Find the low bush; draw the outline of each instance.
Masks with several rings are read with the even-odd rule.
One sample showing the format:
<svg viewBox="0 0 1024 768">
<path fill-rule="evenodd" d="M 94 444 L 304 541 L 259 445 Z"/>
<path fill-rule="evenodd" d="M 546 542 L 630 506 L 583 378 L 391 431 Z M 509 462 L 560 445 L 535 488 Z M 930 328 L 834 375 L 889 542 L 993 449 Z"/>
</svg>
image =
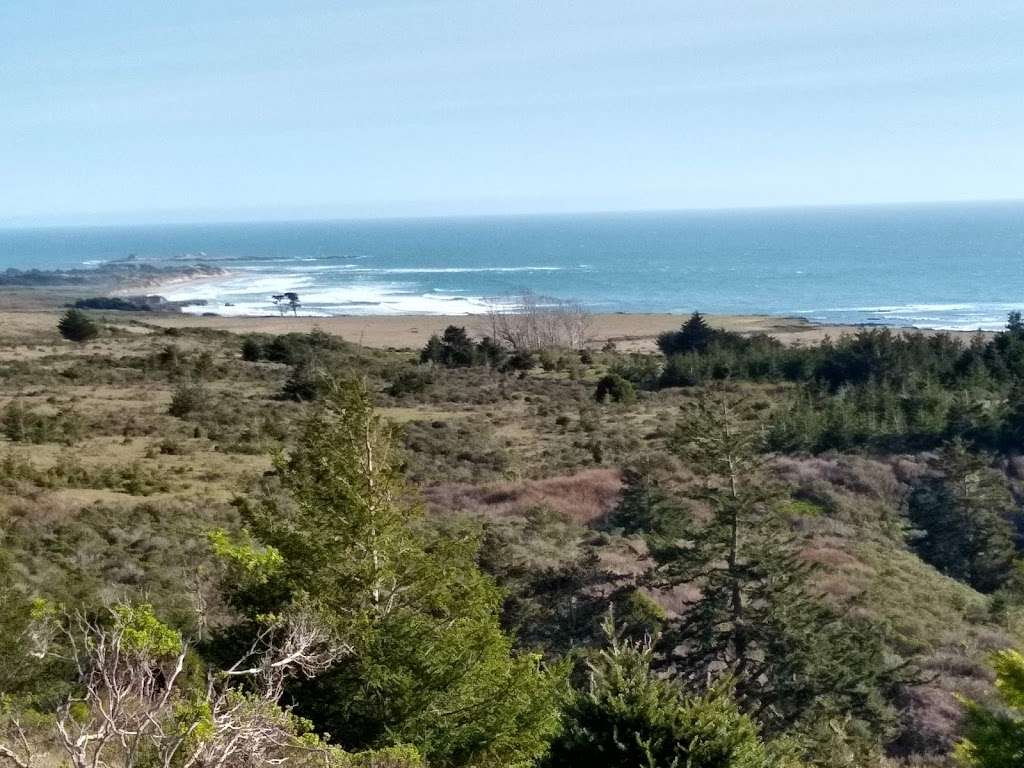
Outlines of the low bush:
<svg viewBox="0 0 1024 768">
<path fill-rule="evenodd" d="M 616 374 L 608 374 L 600 379 L 597 385 L 595 393 L 595 401 L 602 403 L 609 400 L 616 403 L 630 404 L 636 401 L 636 392 L 632 383 Z"/>
<path fill-rule="evenodd" d="M 67 311 L 58 323 L 58 330 L 65 339 L 79 343 L 83 343 L 97 337 L 100 331 L 99 326 L 95 323 L 81 310 L 72 308 Z"/>
</svg>

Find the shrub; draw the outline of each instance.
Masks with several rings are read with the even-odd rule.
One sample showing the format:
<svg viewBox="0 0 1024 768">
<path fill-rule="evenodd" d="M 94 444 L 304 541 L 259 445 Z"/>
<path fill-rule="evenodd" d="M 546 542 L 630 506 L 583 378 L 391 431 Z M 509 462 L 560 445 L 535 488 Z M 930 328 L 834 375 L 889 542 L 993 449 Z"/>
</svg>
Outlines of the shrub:
<svg viewBox="0 0 1024 768">
<path fill-rule="evenodd" d="M 667 359 L 665 366 L 658 380 L 659 386 L 663 388 L 678 387 L 687 387 L 701 385 L 702 377 L 699 365 L 699 358 L 693 354 L 674 354 Z"/>
<path fill-rule="evenodd" d="M 559 370 L 561 366 L 561 359 L 555 350 L 545 349 L 538 352 L 539 362 L 542 369 L 547 372 L 551 372 Z"/>
<path fill-rule="evenodd" d="M 257 337 L 249 336 L 243 342 L 241 352 L 243 360 L 253 362 L 262 360 L 264 356 L 264 349 L 263 345 Z"/>
<path fill-rule="evenodd" d="M 30 442 L 35 443 L 60 442 L 71 444 L 81 439 L 84 429 L 84 421 L 80 415 L 70 408 L 63 409 L 55 414 L 42 413 L 28 409 L 18 401 L 11 401 L 0 413 L 0 428 L 6 438 L 13 442 Z"/>
<path fill-rule="evenodd" d="M 181 418 L 188 415 L 201 408 L 206 403 L 206 393 L 205 388 L 198 384 L 183 384 L 174 390 L 168 412 L 172 416 Z"/>
<path fill-rule="evenodd" d="M 243 358 L 250 361 L 265 360 L 265 361 L 295 365 L 324 354 L 346 351 L 349 347 L 341 338 L 328 334 L 321 330 L 315 329 L 308 333 L 290 333 L 278 335 L 265 342 L 257 336 L 249 336 L 243 343 L 242 350 Z"/>
<path fill-rule="evenodd" d="M 99 335 L 99 327 L 82 311 L 72 308 L 67 311 L 58 323 L 58 330 L 64 339 L 80 343 L 93 339 Z"/>
<path fill-rule="evenodd" d="M 394 378 L 388 388 L 388 394 L 398 397 L 408 394 L 418 394 L 427 390 L 434 381 L 430 371 L 418 367 L 401 370 Z"/>
<path fill-rule="evenodd" d="M 633 384 L 627 380 L 616 374 L 608 374 L 598 381 L 595 393 L 595 399 L 599 402 L 604 402 L 610 398 L 613 402 L 627 404 L 635 402 L 636 394 Z"/>
<path fill-rule="evenodd" d="M 74 302 L 74 308 L 81 309 L 91 309 L 125 311 L 152 311 L 150 304 L 145 301 L 140 301 L 116 297 L 92 297 L 90 298 L 80 299 Z"/>
<path fill-rule="evenodd" d="M 524 351 L 517 351 L 509 356 L 505 364 L 509 370 L 525 372 L 536 367 L 537 363 L 536 357 L 532 352 Z"/>
<path fill-rule="evenodd" d="M 329 381 L 321 367 L 310 361 L 304 361 L 293 367 L 292 371 L 283 388 L 283 395 L 288 398 L 299 402 L 316 400 L 322 395 L 328 385 Z"/>
</svg>

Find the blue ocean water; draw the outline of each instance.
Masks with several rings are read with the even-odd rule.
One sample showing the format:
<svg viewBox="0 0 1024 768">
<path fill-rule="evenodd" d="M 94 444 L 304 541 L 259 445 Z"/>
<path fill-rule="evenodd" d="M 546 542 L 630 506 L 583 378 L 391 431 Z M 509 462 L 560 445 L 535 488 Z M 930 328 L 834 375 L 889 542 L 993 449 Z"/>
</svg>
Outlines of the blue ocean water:
<svg viewBox="0 0 1024 768">
<path fill-rule="evenodd" d="M 232 274 L 223 280 L 163 289 L 168 298 L 210 300 L 201 310 L 232 314 L 272 314 L 271 294 L 291 290 L 300 294 L 306 314 L 468 313 L 485 311 L 491 301 L 528 290 L 540 295 L 581 301 L 595 311 L 753 313 L 802 316 L 820 322 L 869 322 L 940 328 L 995 328 L 1003 324 L 1007 311 L 1024 306 L 1024 203 L 903 206 L 389 220 L 61 228 L 0 230 L 0 267 L 47 268 L 91 265 L 132 255 L 157 262 L 202 261 L 226 267 Z"/>
</svg>

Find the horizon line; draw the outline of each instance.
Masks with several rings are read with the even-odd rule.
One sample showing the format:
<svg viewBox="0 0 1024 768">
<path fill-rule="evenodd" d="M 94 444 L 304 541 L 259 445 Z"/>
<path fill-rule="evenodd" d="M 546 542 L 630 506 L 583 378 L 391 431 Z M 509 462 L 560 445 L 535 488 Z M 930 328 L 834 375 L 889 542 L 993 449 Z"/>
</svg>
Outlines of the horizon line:
<svg viewBox="0 0 1024 768">
<path fill-rule="evenodd" d="M 342 215 L 311 215 L 250 217 L 233 218 L 227 214 L 224 219 L 202 218 L 188 218 L 159 220 L 160 210 L 135 213 L 67 215 L 66 220 L 47 223 L 32 222 L 30 217 L 16 217 L 6 220 L 0 219 L 0 230 L 82 229 L 125 228 L 164 226 L 270 224 L 293 224 L 317 222 L 371 222 L 426 221 L 507 218 L 551 218 L 581 216 L 646 215 L 698 213 L 729 213 L 844 209 L 849 208 L 861 209 L 909 207 L 979 206 L 1005 204 L 1024 204 L 1024 197 L 1004 198 L 880 201 L 874 202 L 802 203 L 786 203 L 774 205 L 741 205 L 735 206 L 573 209 L 562 211 L 528 211 L 465 213 L 391 214 L 346 216 Z M 100 218 L 108 216 L 115 220 L 103 222 L 76 222 L 76 218 Z M 153 220 L 129 220 L 133 217 L 141 217 L 154 216 Z M 30 219 L 24 223 L 19 223 L 19 219 Z"/>
</svg>

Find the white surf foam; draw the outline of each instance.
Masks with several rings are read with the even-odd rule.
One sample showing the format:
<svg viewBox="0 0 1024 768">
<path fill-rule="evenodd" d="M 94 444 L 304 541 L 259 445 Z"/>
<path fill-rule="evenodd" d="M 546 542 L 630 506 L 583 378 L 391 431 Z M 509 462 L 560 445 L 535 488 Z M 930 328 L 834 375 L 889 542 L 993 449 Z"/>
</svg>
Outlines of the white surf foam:
<svg viewBox="0 0 1024 768">
<path fill-rule="evenodd" d="M 168 286 L 158 290 L 164 297 L 172 301 L 185 301 L 207 299 L 232 301 L 230 297 L 240 298 L 266 293 L 268 303 L 271 295 L 291 291 L 297 292 L 313 284 L 314 280 L 313 276 L 298 274 L 285 274 L 274 276 L 258 273 L 248 276 L 233 275 L 222 280 L 205 280 L 199 283 L 189 283 Z"/>
<path fill-rule="evenodd" d="M 491 267 L 365 267 L 355 264 L 345 264 L 343 265 L 334 265 L 324 269 L 342 269 L 351 274 L 411 274 L 448 274 L 471 273 L 510 273 L 563 271 L 564 267 L 552 266 Z"/>
</svg>

